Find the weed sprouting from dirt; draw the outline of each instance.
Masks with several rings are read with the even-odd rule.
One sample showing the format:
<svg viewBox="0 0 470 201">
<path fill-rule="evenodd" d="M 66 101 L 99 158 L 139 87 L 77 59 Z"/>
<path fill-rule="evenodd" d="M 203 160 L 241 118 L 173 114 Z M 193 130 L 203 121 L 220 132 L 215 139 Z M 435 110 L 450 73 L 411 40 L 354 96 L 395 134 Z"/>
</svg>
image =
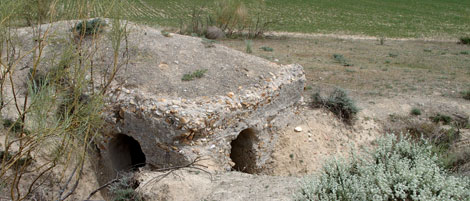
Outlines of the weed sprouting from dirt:
<svg viewBox="0 0 470 201">
<path fill-rule="evenodd" d="M 380 37 L 379 39 L 379 43 L 380 45 L 384 45 L 385 43 L 385 37 Z"/>
<path fill-rule="evenodd" d="M 418 108 L 412 108 L 411 112 L 409 112 L 413 115 L 418 116 L 422 114 L 421 110 Z"/>
<path fill-rule="evenodd" d="M 442 122 L 445 125 L 447 125 L 451 123 L 452 122 L 452 118 L 450 116 L 438 113 L 436 114 L 435 115 L 431 117 L 431 120 L 436 123 Z"/>
<path fill-rule="evenodd" d="M 170 33 L 166 31 L 162 30 L 161 33 L 164 37 L 171 37 Z"/>
<path fill-rule="evenodd" d="M 189 81 L 193 80 L 197 78 L 202 78 L 204 75 L 208 70 L 206 69 L 200 69 L 198 70 L 197 70 L 191 73 L 184 74 L 182 78 L 182 81 Z"/>
<path fill-rule="evenodd" d="M 21 120 L 14 120 L 8 119 L 4 119 L 2 123 L 4 128 L 5 128 L 11 131 L 16 133 L 21 132 L 22 128 L 22 125 Z"/>
<path fill-rule="evenodd" d="M 201 42 L 204 46 L 206 48 L 212 48 L 216 46 L 214 44 L 217 42 L 214 40 L 203 38 Z"/>
<path fill-rule="evenodd" d="M 86 36 L 91 35 L 102 32 L 104 27 L 108 24 L 103 20 L 99 18 L 95 18 L 97 19 L 94 19 L 86 21 L 85 20 L 80 22 L 75 26 L 74 31 L 80 35 L 84 35 Z"/>
<path fill-rule="evenodd" d="M 316 108 L 322 107 L 327 109 L 334 113 L 340 119 L 349 124 L 351 124 L 359 110 L 356 105 L 354 101 L 349 97 L 345 90 L 337 88 L 326 98 L 321 96 L 319 92 L 313 94 L 312 98 L 313 102 L 312 101 L 312 106 Z"/>
<path fill-rule="evenodd" d="M 344 66 L 352 66 L 342 54 L 333 54 L 333 59 L 338 63 L 342 64 Z"/>
<path fill-rule="evenodd" d="M 465 91 L 461 92 L 463 98 L 467 100 L 470 100 L 470 90 Z"/>
<path fill-rule="evenodd" d="M 264 46 L 259 49 L 261 49 L 268 52 L 272 52 L 273 50 L 273 48 L 265 46 Z"/>
<path fill-rule="evenodd" d="M 470 36 L 463 36 L 465 37 L 460 37 L 459 40 L 460 45 L 461 44 L 470 45 Z"/>
<path fill-rule="evenodd" d="M 245 40 L 246 47 L 246 51 L 245 49 L 246 53 L 247 53 L 251 54 L 252 52 L 252 41 L 250 40 Z"/>
<path fill-rule="evenodd" d="M 141 201 L 143 200 L 141 196 L 135 190 L 135 189 L 138 185 L 134 179 L 132 173 L 128 173 L 121 175 L 119 179 L 108 187 L 110 192 L 113 196 L 113 201 Z"/>
</svg>

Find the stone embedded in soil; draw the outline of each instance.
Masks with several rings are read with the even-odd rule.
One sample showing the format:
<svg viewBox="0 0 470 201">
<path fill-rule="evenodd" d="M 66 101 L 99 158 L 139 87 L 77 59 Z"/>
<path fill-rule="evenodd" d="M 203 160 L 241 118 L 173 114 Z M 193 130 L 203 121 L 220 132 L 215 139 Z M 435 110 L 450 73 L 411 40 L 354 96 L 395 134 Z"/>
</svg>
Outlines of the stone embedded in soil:
<svg viewBox="0 0 470 201">
<path fill-rule="evenodd" d="M 298 132 L 302 132 L 304 130 L 300 127 L 296 127 L 295 129 L 294 127 L 294 131 Z"/>
</svg>

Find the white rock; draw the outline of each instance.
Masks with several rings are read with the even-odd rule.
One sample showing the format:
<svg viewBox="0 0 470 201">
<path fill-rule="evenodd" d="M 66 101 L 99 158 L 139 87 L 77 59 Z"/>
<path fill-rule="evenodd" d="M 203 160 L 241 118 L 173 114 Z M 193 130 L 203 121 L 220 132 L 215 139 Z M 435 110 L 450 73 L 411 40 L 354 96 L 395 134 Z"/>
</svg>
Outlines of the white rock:
<svg viewBox="0 0 470 201">
<path fill-rule="evenodd" d="M 301 127 L 297 127 L 293 130 L 296 132 L 302 132 L 302 128 Z"/>
</svg>

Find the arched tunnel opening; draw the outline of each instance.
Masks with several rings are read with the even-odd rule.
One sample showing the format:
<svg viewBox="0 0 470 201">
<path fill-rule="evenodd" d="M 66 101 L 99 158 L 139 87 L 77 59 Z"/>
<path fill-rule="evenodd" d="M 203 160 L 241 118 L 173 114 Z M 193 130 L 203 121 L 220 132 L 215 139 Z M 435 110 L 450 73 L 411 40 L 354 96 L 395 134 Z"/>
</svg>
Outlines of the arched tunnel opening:
<svg viewBox="0 0 470 201">
<path fill-rule="evenodd" d="M 233 170 L 247 173 L 251 174 L 256 173 L 256 151 L 254 147 L 257 141 L 256 130 L 252 129 L 251 127 L 240 132 L 237 138 L 231 142 L 231 148 L 230 159 L 236 164 L 233 166 Z"/>
<path fill-rule="evenodd" d="M 144 154 L 138 141 L 131 137 L 123 134 L 118 134 L 109 142 L 108 149 L 112 164 L 113 169 L 119 172 L 124 171 L 129 171 L 136 170 L 137 168 L 145 166 L 146 162 L 146 158 Z"/>
</svg>

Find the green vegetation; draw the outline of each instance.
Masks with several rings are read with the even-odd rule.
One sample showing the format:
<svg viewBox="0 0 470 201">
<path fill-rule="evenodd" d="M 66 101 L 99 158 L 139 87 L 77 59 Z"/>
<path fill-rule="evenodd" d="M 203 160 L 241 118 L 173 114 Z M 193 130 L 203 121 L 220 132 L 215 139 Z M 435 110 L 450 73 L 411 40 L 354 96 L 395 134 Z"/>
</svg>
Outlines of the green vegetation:
<svg viewBox="0 0 470 201">
<path fill-rule="evenodd" d="M 161 33 L 163 36 L 167 37 L 171 37 L 170 33 L 166 31 L 162 30 Z"/>
<path fill-rule="evenodd" d="M 470 90 L 465 91 L 461 92 L 463 98 L 467 100 L 470 100 Z"/>
<path fill-rule="evenodd" d="M 2 123 L 4 128 L 9 130 L 10 132 L 14 132 L 16 133 L 21 132 L 21 131 L 23 127 L 20 121 L 18 120 L 4 119 Z"/>
<path fill-rule="evenodd" d="M 182 81 L 189 81 L 193 80 L 197 78 L 202 78 L 204 75 L 208 70 L 206 69 L 200 69 L 198 70 L 197 70 L 191 73 L 184 74 L 182 78 Z"/>
<path fill-rule="evenodd" d="M 412 108 L 411 112 L 409 112 L 413 115 L 418 116 L 422 114 L 421 110 L 418 108 Z"/>
<path fill-rule="evenodd" d="M 438 113 L 436 114 L 435 115 L 431 117 L 431 120 L 436 123 L 442 122 L 445 125 L 447 125 L 451 123 L 452 122 L 452 118 L 450 116 Z"/>
<path fill-rule="evenodd" d="M 324 170 L 321 174 L 305 180 L 301 189 L 296 198 L 298 200 L 466 200 L 470 195 L 470 180 L 465 177 L 462 178 L 451 175 L 439 165 L 438 158 L 431 150 L 433 148 L 425 143 L 416 143 L 412 141 L 407 137 L 398 137 L 390 133 L 377 141 L 377 147 L 374 151 L 365 154 L 361 153 L 353 153 L 353 157 L 349 159 L 334 160 L 324 166 Z"/>
<path fill-rule="evenodd" d="M 214 40 L 203 38 L 201 41 L 201 42 L 204 46 L 206 48 L 211 48 L 216 46 L 214 44 L 217 42 Z"/>
<path fill-rule="evenodd" d="M 346 58 L 341 54 L 333 54 L 333 59 L 338 63 L 342 64 L 344 66 L 352 66 L 352 64 L 350 64 Z"/>
<path fill-rule="evenodd" d="M 128 174 L 121 175 L 119 179 L 115 182 L 110 185 L 109 188 L 110 193 L 113 195 L 113 201 L 141 201 L 143 200 L 141 196 L 136 192 L 134 186 L 136 186 L 133 177 L 134 176 L 130 173 L 126 173 Z"/>
<path fill-rule="evenodd" d="M 266 1 L 257 15 L 278 22 L 270 25 L 270 29 L 277 31 L 282 31 L 312 33 L 339 33 L 369 35 L 383 37 L 429 37 L 441 35 L 447 35 L 451 37 L 458 38 L 470 32 L 467 25 L 470 20 L 470 16 L 466 8 L 470 7 L 470 1 L 448 0 L 417 0 L 412 2 L 405 0 L 382 1 L 378 0 L 367 1 L 363 0 L 333 0 L 329 1 L 313 0 L 295 0 L 291 1 L 279 0 Z M 213 0 L 194 0 L 190 1 L 182 0 L 167 1 L 163 0 L 124 0 L 119 6 L 126 9 L 125 17 L 133 21 L 151 25 L 157 25 L 179 27 L 182 19 L 188 19 L 195 8 L 203 8 L 211 11 L 215 22 L 216 11 L 221 9 L 219 1 Z M 109 6 L 105 1 L 96 1 L 89 4 L 91 17 L 101 17 Z M 61 10 L 62 16 L 67 19 L 71 18 L 70 13 L 74 12 L 80 5 L 78 1 L 58 1 L 64 5 Z M 241 0 L 246 8 L 252 8 L 257 5 L 259 0 Z"/>
<path fill-rule="evenodd" d="M 250 40 L 245 40 L 246 48 L 245 52 L 251 54 L 253 52 L 252 49 L 252 41 Z"/>
<path fill-rule="evenodd" d="M 272 52 L 273 50 L 273 48 L 265 46 L 261 47 L 260 49 L 265 51 Z"/>
<path fill-rule="evenodd" d="M 126 57 L 120 55 L 129 55 L 126 51 L 128 31 L 125 23 L 121 21 L 122 13 L 120 1 L 112 0 L 99 1 L 101 5 L 107 5 L 106 15 L 100 16 L 109 19 L 109 27 L 104 27 L 104 22 L 99 19 L 78 22 L 76 27 L 43 26 L 39 29 L 37 24 L 54 22 L 65 18 L 80 19 L 89 19 L 94 11 L 83 9 L 94 5 L 92 1 L 71 1 L 59 0 L 19 1 L 8 0 L 0 2 L 0 53 L 0 61 L 2 69 L 0 73 L 0 113 L 18 116 L 13 120 L 4 120 L 2 133 L 6 137 L 2 140 L 3 146 L 0 155 L 0 178 L 8 194 L 7 200 L 25 200 L 34 199 L 35 194 L 46 189 L 42 185 L 47 182 L 51 184 L 47 189 L 54 189 L 45 200 L 66 200 L 76 189 L 85 170 L 85 161 L 95 148 L 94 140 L 102 137 L 100 131 L 104 122 L 102 114 L 106 110 L 104 100 L 115 87 L 111 85 L 121 66 L 125 63 Z M 96 63 L 96 44 L 106 45 L 110 48 L 106 53 L 112 57 L 105 67 Z M 15 26 L 29 26 L 35 31 L 19 35 Z M 91 38 L 85 36 L 101 32 L 104 28 L 108 30 L 101 37 Z M 16 90 L 14 97 L 4 101 L 4 95 Z M 16 70 L 21 68 L 28 70 L 23 74 Z M 5 107 L 17 108 L 13 111 L 6 111 Z M 32 62 L 25 64 L 22 60 L 26 58 Z M 72 3 L 74 8 L 64 13 Z M 78 33 L 71 37 L 69 30 Z M 59 179 L 55 173 L 60 173 Z"/>
<path fill-rule="evenodd" d="M 459 40 L 461 44 L 463 44 L 470 45 L 470 37 L 468 36 L 464 37 L 460 37 Z"/>
<path fill-rule="evenodd" d="M 74 31 L 78 33 L 79 35 L 83 35 L 88 36 L 86 35 L 91 35 L 102 32 L 104 27 L 107 25 L 105 21 L 99 18 L 95 18 L 97 19 L 87 20 L 88 21 L 85 20 L 80 22 L 75 26 Z"/>
<path fill-rule="evenodd" d="M 313 99 L 312 106 L 315 107 L 322 107 L 327 109 L 334 113 L 340 119 L 347 123 L 352 123 L 352 121 L 359 110 L 352 99 L 347 95 L 346 91 L 342 89 L 337 88 L 330 94 L 328 98 L 322 97 L 318 92 L 312 95 L 312 101 Z"/>
</svg>

